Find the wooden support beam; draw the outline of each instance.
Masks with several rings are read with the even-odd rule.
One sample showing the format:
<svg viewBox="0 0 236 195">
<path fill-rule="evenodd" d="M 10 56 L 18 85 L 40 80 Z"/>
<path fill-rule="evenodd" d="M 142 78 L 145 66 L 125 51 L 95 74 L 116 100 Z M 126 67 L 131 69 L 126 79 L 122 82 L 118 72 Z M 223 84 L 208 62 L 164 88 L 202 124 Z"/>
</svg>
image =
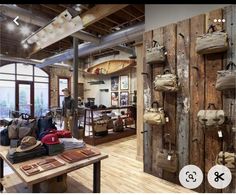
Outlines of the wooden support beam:
<svg viewBox="0 0 236 195">
<path fill-rule="evenodd" d="M 204 171 L 205 164 L 204 151 L 204 134 L 201 126 L 198 121 L 197 116 L 198 111 L 204 108 L 204 101 L 205 97 L 204 88 L 204 78 L 205 80 L 204 71 L 205 71 L 204 56 L 197 54 L 195 49 L 196 43 L 195 41 L 197 37 L 205 32 L 205 18 L 204 14 L 191 18 L 190 25 L 190 36 L 192 41 L 190 43 L 190 65 L 189 69 L 190 73 L 190 136 L 190 143 L 189 141 L 190 147 L 190 157 L 189 159 L 191 164 L 198 166 L 200 169 Z M 204 192 L 204 182 L 195 190 L 199 192 Z"/>
<path fill-rule="evenodd" d="M 104 18 L 105 17 L 110 15 L 127 6 L 129 5 L 127 4 L 98 4 L 81 15 L 81 17 L 83 24 L 84 27 L 88 26 Z"/>
<path fill-rule="evenodd" d="M 214 53 L 216 54 L 211 54 L 205 55 L 205 74 L 206 78 L 205 83 L 205 95 L 206 93 L 205 100 L 205 108 L 203 109 L 207 109 L 209 103 L 214 103 L 217 109 L 222 109 L 222 101 L 221 92 L 217 91 L 215 88 L 215 84 L 217 75 L 217 71 L 221 70 L 222 68 L 222 64 L 223 54 L 221 53 Z M 207 175 L 209 170 L 215 165 L 215 161 L 216 157 L 218 154 L 222 149 L 222 142 L 220 138 L 219 138 L 216 130 L 214 128 L 216 127 L 209 127 L 207 131 L 206 129 L 205 136 L 205 181 L 207 181 Z M 211 23 L 212 25 L 213 23 L 215 18 L 222 18 L 222 9 L 217 9 L 206 14 L 206 24 L 206 31 Z M 209 193 L 213 193 L 222 192 L 221 190 L 218 190 L 214 188 L 207 182 L 205 182 L 205 192 Z M 216 24 L 217 30 L 222 30 L 222 23 L 218 23 Z"/>
<path fill-rule="evenodd" d="M 236 132 L 233 132 L 232 128 L 236 126 L 236 118 L 235 120 L 236 112 L 236 95 L 235 90 L 228 90 L 223 93 L 223 109 L 225 112 L 226 116 L 230 119 L 231 123 L 225 132 L 227 135 L 225 139 L 224 140 L 224 144 L 223 146 L 225 150 L 226 151 L 232 150 L 230 151 L 236 153 Z M 223 12 L 223 16 L 226 20 L 223 30 L 224 28 L 228 34 L 229 38 L 229 44 L 230 46 L 224 59 L 224 68 L 229 62 L 230 61 L 234 61 L 232 62 L 236 63 L 236 34 L 235 36 L 236 28 L 236 5 L 233 5 L 226 7 Z M 236 175 L 232 173 L 232 179 L 231 183 L 227 188 L 223 189 L 223 193 L 236 192 Z M 236 160 L 235 158 L 235 162 L 236 164 Z"/>
<path fill-rule="evenodd" d="M 177 58 L 177 74 L 179 79 L 180 87 L 180 91 L 183 93 L 177 93 L 177 120 L 176 124 L 177 128 L 177 141 L 179 156 L 179 171 L 185 166 L 189 164 L 189 121 L 190 103 L 191 99 L 190 98 L 189 77 L 190 43 L 190 18 L 177 23 L 177 54 L 176 52 Z"/>
<path fill-rule="evenodd" d="M 144 66 L 143 70 L 146 74 L 147 72 L 149 76 L 145 75 L 143 75 L 144 79 L 143 82 L 144 80 L 144 109 L 145 109 L 151 106 L 152 97 L 151 90 L 151 77 L 150 79 L 151 73 L 151 69 L 150 64 L 149 66 L 146 62 L 145 54 L 146 56 L 146 47 L 149 48 L 151 47 L 152 43 L 152 41 L 153 31 L 149 31 L 145 33 L 144 34 L 143 38 L 144 60 Z M 144 122 L 143 141 L 144 139 L 143 145 L 144 143 L 144 172 L 152 174 L 152 152 L 153 154 L 152 147 L 152 130 L 151 126 L 145 123 Z"/>
<path fill-rule="evenodd" d="M 152 162 L 152 174 L 160 178 L 162 178 L 163 170 L 157 166 L 158 156 L 156 155 L 157 153 L 156 151 L 159 150 L 163 149 L 163 139 L 162 141 L 163 133 L 163 127 L 162 125 L 152 126 L 152 151 L 154 151 L 156 152 L 153 152 Z M 157 41 L 160 45 L 163 45 L 164 43 L 164 37 L 163 33 L 164 29 L 162 26 L 161 28 L 155 29 L 153 31 L 153 40 Z M 155 91 L 153 85 L 152 87 L 153 101 L 157 101 L 160 107 L 162 107 L 164 106 L 163 99 L 163 93 L 161 92 Z M 152 67 L 152 81 L 154 80 L 156 75 L 160 75 L 163 74 L 163 68 L 162 64 L 153 64 Z"/>
</svg>

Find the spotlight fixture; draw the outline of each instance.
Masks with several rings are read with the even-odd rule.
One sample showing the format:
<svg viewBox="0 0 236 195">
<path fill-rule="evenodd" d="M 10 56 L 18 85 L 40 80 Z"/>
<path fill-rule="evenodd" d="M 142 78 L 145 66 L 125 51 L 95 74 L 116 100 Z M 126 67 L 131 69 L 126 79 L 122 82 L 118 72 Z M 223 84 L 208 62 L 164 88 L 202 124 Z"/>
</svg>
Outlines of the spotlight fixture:
<svg viewBox="0 0 236 195">
<path fill-rule="evenodd" d="M 24 42 L 23 47 L 24 49 L 28 49 L 29 45 L 25 43 Z"/>
<path fill-rule="evenodd" d="M 29 43 L 27 44 L 32 44 L 36 43 L 31 54 L 32 54 L 56 42 L 80 30 L 83 28 L 83 24 L 81 19 L 79 15 L 74 16 L 74 15 L 67 10 L 66 10 L 60 14 L 47 24 L 30 35 L 23 41 Z"/>
<path fill-rule="evenodd" d="M 7 23 L 7 29 L 10 31 L 14 31 L 15 29 L 15 25 L 12 23 Z"/>
<path fill-rule="evenodd" d="M 24 36 L 28 36 L 30 33 L 30 28 L 27 26 L 22 26 L 20 29 L 21 34 Z"/>
</svg>

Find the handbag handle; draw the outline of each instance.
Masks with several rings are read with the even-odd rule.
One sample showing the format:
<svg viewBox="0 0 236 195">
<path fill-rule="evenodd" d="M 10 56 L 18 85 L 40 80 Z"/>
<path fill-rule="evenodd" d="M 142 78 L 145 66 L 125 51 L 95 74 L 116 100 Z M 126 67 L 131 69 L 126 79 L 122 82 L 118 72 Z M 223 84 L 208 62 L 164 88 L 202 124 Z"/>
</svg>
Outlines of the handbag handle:
<svg viewBox="0 0 236 195">
<path fill-rule="evenodd" d="M 164 69 L 164 70 L 163 74 L 170 73 L 171 73 L 170 69 L 168 68 Z"/>
<path fill-rule="evenodd" d="M 153 48 L 157 46 L 157 47 L 160 46 L 159 42 L 155 40 L 153 40 Z"/>
<path fill-rule="evenodd" d="M 159 103 L 156 101 L 152 102 L 152 103 L 151 107 L 154 108 L 154 103 L 156 106 L 157 109 L 159 107 Z"/>
<path fill-rule="evenodd" d="M 211 24 L 210 26 L 209 24 L 209 27 L 207 31 L 207 33 L 209 33 L 211 29 L 213 33 L 214 32 L 217 30 L 215 25 Z"/>
<path fill-rule="evenodd" d="M 231 61 L 226 65 L 225 70 L 229 70 L 230 68 L 231 71 L 235 69 L 236 69 L 236 65 Z"/>
<path fill-rule="evenodd" d="M 207 109 L 211 109 L 212 108 L 216 110 L 217 110 L 217 109 L 214 103 L 209 103 Z"/>
</svg>

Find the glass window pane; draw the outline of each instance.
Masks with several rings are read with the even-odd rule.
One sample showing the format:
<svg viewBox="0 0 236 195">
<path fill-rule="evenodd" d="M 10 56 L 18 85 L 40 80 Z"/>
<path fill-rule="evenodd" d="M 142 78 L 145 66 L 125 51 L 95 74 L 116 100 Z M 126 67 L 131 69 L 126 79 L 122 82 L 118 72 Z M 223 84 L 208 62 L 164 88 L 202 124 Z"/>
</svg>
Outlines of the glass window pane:
<svg viewBox="0 0 236 195">
<path fill-rule="evenodd" d="M 34 67 L 34 75 L 37 76 L 44 76 L 48 77 L 48 74 L 44 71 L 37 67 Z"/>
<path fill-rule="evenodd" d="M 59 105 L 60 108 L 62 108 L 62 103 L 64 99 L 64 96 L 60 96 Z"/>
<path fill-rule="evenodd" d="M 15 74 L 15 64 L 8 64 L 10 65 L 5 65 L 1 67 L 0 68 L 0 73 L 11 73 Z"/>
<path fill-rule="evenodd" d="M 36 77 L 35 78 L 35 82 L 49 82 L 49 79 L 48 78 Z"/>
<path fill-rule="evenodd" d="M 30 115 L 31 115 L 31 92 L 30 85 L 28 84 L 19 84 L 19 112 L 22 113 L 26 113 Z"/>
<path fill-rule="evenodd" d="M 31 65 L 27 65 L 19 63 L 17 63 L 17 74 L 32 75 L 33 75 L 33 66 Z"/>
<path fill-rule="evenodd" d="M 0 81 L 0 91 L 5 93 L 0 93 L 0 118 L 5 117 L 9 117 L 9 111 L 11 110 L 15 110 L 15 82 L 13 81 Z"/>
<path fill-rule="evenodd" d="M 17 75 L 17 80 L 28 81 L 33 81 L 33 76 L 21 76 Z"/>
<path fill-rule="evenodd" d="M 8 74 L 10 75 L 6 74 L 0 74 L 0 81 L 1 79 L 4 80 L 15 80 L 15 75 L 12 75 Z"/>
<path fill-rule="evenodd" d="M 35 116 L 40 116 L 45 114 L 48 109 L 49 105 L 48 98 L 49 98 L 48 89 L 48 84 L 44 83 L 35 83 L 34 86 L 34 102 Z"/>
<path fill-rule="evenodd" d="M 68 79 L 59 79 L 59 93 L 60 95 L 64 95 L 62 91 L 64 88 L 68 88 Z"/>
</svg>

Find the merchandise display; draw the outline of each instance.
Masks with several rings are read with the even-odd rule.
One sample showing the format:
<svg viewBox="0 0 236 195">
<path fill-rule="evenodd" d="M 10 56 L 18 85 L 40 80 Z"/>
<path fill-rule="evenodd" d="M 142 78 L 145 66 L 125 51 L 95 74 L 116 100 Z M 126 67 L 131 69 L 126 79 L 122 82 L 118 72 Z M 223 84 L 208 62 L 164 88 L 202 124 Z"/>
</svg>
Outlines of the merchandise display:
<svg viewBox="0 0 236 195">
<path fill-rule="evenodd" d="M 65 4 L 58 2 L 54 4 L 0 4 L 0 21 L 1 25 L 0 48 L 0 147 L 0 193 L 6 193 L 128 193 L 236 193 L 236 32 L 236 4 L 167 4 L 90 4 Z"/>
<path fill-rule="evenodd" d="M 163 108 L 159 107 L 159 106 L 158 102 L 153 102 L 151 108 L 146 108 L 143 118 L 144 118 L 144 122 L 149 124 L 152 125 L 164 125 L 166 122 L 165 116 L 165 112 L 164 112 Z M 156 107 L 154 109 L 154 105 L 155 103 Z"/>
<path fill-rule="evenodd" d="M 49 170 L 65 165 L 66 164 L 54 158 L 47 158 L 42 160 L 41 160 L 31 164 L 22 165 L 20 168 L 25 174 L 29 176 L 39 173 Z"/>
<path fill-rule="evenodd" d="M 173 74 L 170 73 L 170 70 L 165 70 L 163 75 L 157 75 L 155 76 L 155 80 L 153 81 L 154 85 L 154 89 L 157 91 L 174 92 L 178 91 L 179 87 L 178 86 L 177 76 Z"/>
<path fill-rule="evenodd" d="M 228 37 L 227 33 L 219 31 L 217 31 L 215 25 L 211 24 L 206 34 L 197 37 L 196 42 L 196 52 L 200 54 L 206 54 L 222 52 L 226 51 L 228 48 Z M 209 31 L 212 30 L 212 32 Z"/>
<path fill-rule="evenodd" d="M 157 41 L 153 40 L 153 44 L 152 47 L 147 49 L 146 52 L 146 62 L 150 64 L 157 63 L 161 63 L 165 61 L 166 59 L 165 47 L 160 45 Z"/>
</svg>

